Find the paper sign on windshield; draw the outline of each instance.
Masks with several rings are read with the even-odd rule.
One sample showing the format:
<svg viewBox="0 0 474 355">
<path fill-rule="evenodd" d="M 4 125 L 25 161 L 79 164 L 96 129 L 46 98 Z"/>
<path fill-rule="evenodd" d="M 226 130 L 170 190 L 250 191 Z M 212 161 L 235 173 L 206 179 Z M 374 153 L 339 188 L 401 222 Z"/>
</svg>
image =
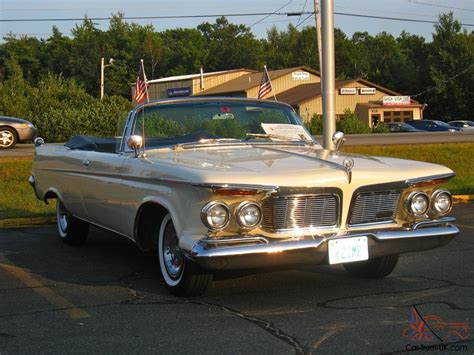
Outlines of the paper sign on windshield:
<svg viewBox="0 0 474 355">
<path fill-rule="evenodd" d="M 312 138 L 309 134 L 303 127 L 299 125 L 285 124 L 270 124 L 262 123 L 261 125 L 266 134 L 291 138 L 298 140 L 302 139 L 307 140 L 312 140 Z M 279 140 L 276 137 L 275 140 Z"/>
</svg>

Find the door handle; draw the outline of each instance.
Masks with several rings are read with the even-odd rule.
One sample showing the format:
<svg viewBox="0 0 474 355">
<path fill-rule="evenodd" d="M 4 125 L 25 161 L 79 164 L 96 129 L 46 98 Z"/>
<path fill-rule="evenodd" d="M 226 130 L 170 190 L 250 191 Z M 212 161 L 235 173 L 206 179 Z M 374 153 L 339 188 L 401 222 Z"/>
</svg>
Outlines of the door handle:
<svg viewBox="0 0 474 355">
<path fill-rule="evenodd" d="M 85 166 L 86 168 L 89 167 L 90 163 L 90 161 L 88 160 L 87 160 L 83 161 L 84 168 Z"/>
</svg>

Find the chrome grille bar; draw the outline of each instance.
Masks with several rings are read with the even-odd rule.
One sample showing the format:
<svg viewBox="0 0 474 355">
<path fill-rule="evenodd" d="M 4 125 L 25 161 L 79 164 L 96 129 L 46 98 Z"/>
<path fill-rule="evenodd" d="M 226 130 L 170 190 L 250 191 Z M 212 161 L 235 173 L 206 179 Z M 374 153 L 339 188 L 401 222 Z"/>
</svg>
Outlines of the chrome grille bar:
<svg viewBox="0 0 474 355">
<path fill-rule="evenodd" d="M 262 228 L 271 231 L 289 231 L 297 229 L 304 229 L 328 227 L 332 227 L 337 225 L 338 218 L 339 200 L 338 196 L 334 194 L 319 194 L 315 195 L 298 195 L 276 196 L 270 197 L 264 200 L 262 204 L 263 217 L 262 222 Z"/>
<path fill-rule="evenodd" d="M 392 191 L 384 191 L 359 193 L 353 201 L 351 206 L 350 225 L 356 225 L 374 223 L 392 222 L 395 218 L 400 197 L 400 191 L 390 190 Z"/>
</svg>

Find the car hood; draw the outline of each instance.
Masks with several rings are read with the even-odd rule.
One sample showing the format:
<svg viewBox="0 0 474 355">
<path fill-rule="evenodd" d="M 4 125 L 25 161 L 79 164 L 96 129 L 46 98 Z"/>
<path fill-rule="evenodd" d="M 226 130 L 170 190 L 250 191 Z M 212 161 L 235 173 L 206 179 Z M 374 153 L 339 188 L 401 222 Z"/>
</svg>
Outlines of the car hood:
<svg viewBox="0 0 474 355">
<path fill-rule="evenodd" d="M 0 116 L 0 123 L 20 124 L 29 123 L 29 121 L 23 119 L 11 117 L 4 116 Z"/>
<path fill-rule="evenodd" d="M 176 150 L 154 150 L 148 151 L 146 161 L 154 165 L 160 165 L 159 171 L 171 179 L 181 179 L 186 175 L 186 181 L 197 183 L 208 183 L 249 184 L 287 186 L 335 186 L 349 183 L 359 185 L 399 181 L 435 175 L 453 173 L 450 169 L 439 165 L 400 159 L 364 156 L 331 152 L 320 147 L 272 145 L 248 145 L 240 146 L 236 145 L 231 147 L 219 147 Z M 344 166 L 344 160 L 352 160 L 353 166 L 350 175 Z"/>
</svg>

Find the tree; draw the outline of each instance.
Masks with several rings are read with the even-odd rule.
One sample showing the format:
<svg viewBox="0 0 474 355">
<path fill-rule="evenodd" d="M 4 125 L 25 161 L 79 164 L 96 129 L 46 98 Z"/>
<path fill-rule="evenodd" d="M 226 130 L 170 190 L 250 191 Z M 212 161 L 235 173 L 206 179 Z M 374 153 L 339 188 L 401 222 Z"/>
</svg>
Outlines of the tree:
<svg viewBox="0 0 474 355">
<path fill-rule="evenodd" d="M 262 49 L 261 42 L 256 39 L 249 27 L 242 25 L 237 25 L 229 23 L 225 17 L 220 17 L 212 24 L 207 22 L 198 26 L 198 29 L 206 39 L 209 55 L 205 64 L 206 68 L 211 71 L 223 70 L 239 68 L 243 67 L 256 69 L 262 67 Z"/>
<path fill-rule="evenodd" d="M 435 26 L 435 31 L 430 49 L 429 60 L 430 75 L 435 89 L 427 93 L 428 111 L 429 117 L 448 120 L 459 119 L 472 119 L 472 104 L 474 100 L 474 35 L 465 31 L 461 33 L 461 24 L 453 18 L 453 13 L 439 15 L 439 24 Z"/>
</svg>

